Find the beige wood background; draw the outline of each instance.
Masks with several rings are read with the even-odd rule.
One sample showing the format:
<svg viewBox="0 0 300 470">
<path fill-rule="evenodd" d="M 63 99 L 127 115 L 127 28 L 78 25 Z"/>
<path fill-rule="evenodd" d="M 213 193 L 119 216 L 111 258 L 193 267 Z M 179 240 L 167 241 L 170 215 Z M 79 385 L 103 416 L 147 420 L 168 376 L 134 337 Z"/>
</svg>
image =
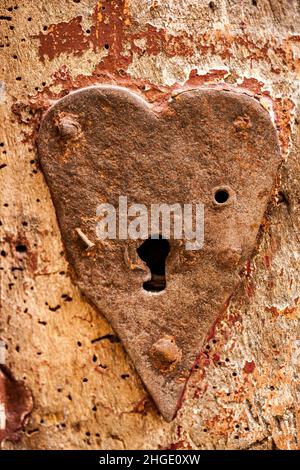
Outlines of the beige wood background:
<svg viewBox="0 0 300 470">
<path fill-rule="evenodd" d="M 299 125 L 297 118 L 300 66 L 300 4 L 295 0 L 116 0 L 97 2 L 89 0 L 0 0 L 1 87 L 0 92 L 1 267 L 1 295 L 0 338 L 7 346 L 6 364 L 15 378 L 25 382 L 33 397 L 33 410 L 20 435 L 20 443 L 2 442 L 2 448 L 43 449 L 147 449 L 182 448 L 205 449 L 299 449 L 300 414 L 299 409 L 300 339 L 299 302 L 300 271 L 299 264 L 300 181 L 299 162 Z M 280 171 L 277 193 L 269 207 L 255 256 L 246 266 L 241 287 L 226 312 L 215 326 L 201 355 L 198 367 L 191 376 L 182 407 L 174 421 L 168 424 L 159 416 L 125 352 L 103 317 L 84 300 L 70 279 L 52 203 L 37 161 L 35 139 L 42 113 L 55 100 L 70 90 L 96 83 L 113 83 L 127 86 L 141 93 L 150 101 L 163 101 L 174 89 L 218 82 L 241 86 L 259 95 L 262 103 L 271 113 L 278 127 L 284 161 Z"/>
</svg>

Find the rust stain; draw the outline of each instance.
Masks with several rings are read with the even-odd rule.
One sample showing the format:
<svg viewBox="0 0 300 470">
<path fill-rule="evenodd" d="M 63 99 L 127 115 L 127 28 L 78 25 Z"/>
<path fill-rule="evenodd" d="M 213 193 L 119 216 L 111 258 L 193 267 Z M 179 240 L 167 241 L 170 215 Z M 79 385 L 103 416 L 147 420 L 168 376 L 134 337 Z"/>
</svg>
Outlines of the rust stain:
<svg viewBox="0 0 300 470">
<path fill-rule="evenodd" d="M 181 56 L 190 57 L 201 51 L 202 55 L 218 55 L 224 60 L 234 56 L 236 47 L 246 50 L 245 60 L 249 60 L 251 64 L 260 60 L 269 61 L 273 72 L 269 50 L 288 67 L 295 72 L 300 66 L 292 46 L 300 40 L 296 35 L 286 38 L 279 46 L 273 38 L 255 43 L 245 32 L 241 35 L 235 34 L 225 28 L 194 36 L 184 32 L 174 36 L 149 24 L 142 30 L 136 30 L 136 25 L 131 17 L 128 0 L 98 1 L 92 14 L 92 25 L 89 33 L 83 30 L 81 15 L 69 21 L 51 25 L 46 33 L 42 32 L 38 35 L 39 43 L 39 54 L 42 61 L 51 60 L 63 53 L 81 55 L 90 48 L 95 52 L 106 49 L 106 55 L 95 68 L 92 74 L 88 76 L 82 74 L 73 79 L 66 65 L 54 72 L 52 85 L 62 85 L 63 89 L 60 93 L 53 93 L 49 85 L 32 100 L 33 114 L 28 118 L 25 113 L 26 124 L 34 126 L 35 130 L 29 137 L 34 139 L 42 110 L 47 109 L 52 101 L 62 97 L 71 90 L 99 83 L 110 83 L 127 87 L 142 94 L 147 101 L 154 103 L 158 111 L 162 111 L 167 105 L 168 100 L 174 92 L 213 83 L 225 82 L 229 75 L 228 82 L 233 80 L 227 70 L 211 70 L 203 75 L 199 75 L 196 70 L 191 70 L 189 78 L 183 86 L 176 84 L 172 86 L 158 86 L 146 80 L 132 80 L 127 70 L 133 59 L 134 54 L 141 56 L 146 53 L 154 56 L 163 52 L 167 57 Z M 287 155 L 291 139 L 291 124 L 293 117 L 294 103 L 289 99 L 278 98 L 272 100 L 282 152 Z M 244 78 L 240 86 L 254 95 L 270 97 L 270 92 L 264 89 L 264 83 L 254 78 Z M 22 119 L 23 109 L 17 109 L 28 105 L 15 103 L 13 111 Z M 249 293 L 250 297 L 253 290 L 250 285 Z"/>
<path fill-rule="evenodd" d="M 123 55 L 123 49 L 127 33 L 127 29 L 131 23 L 129 19 L 129 12 L 126 1 L 122 0 L 117 2 L 111 1 L 97 2 L 96 6 L 92 15 L 92 26 L 89 33 L 85 32 L 82 27 L 82 17 L 78 16 L 69 21 L 51 25 L 46 34 L 41 32 L 38 36 L 39 42 L 39 56 L 44 63 L 46 56 L 50 61 L 64 53 L 79 55 L 90 48 L 96 51 L 107 49 L 107 56 L 104 58 L 103 67 L 107 69 L 111 69 L 117 66 L 121 67 L 128 65 L 130 58 Z"/>
<path fill-rule="evenodd" d="M 252 91 L 255 94 L 267 94 L 269 95 L 269 93 L 265 91 L 264 93 L 263 92 L 264 83 L 254 78 L 248 78 L 244 77 L 242 82 L 241 86 L 247 89 Z"/>
<path fill-rule="evenodd" d="M 132 62 L 133 53 L 144 54 L 147 50 L 148 54 L 156 55 L 163 51 L 169 57 L 180 55 L 191 56 L 195 51 L 192 36 L 186 33 L 178 36 L 169 35 L 162 29 L 158 29 L 151 25 L 147 25 L 147 29 L 140 32 L 132 32 L 130 28 L 132 24 L 127 0 L 120 1 L 106 1 L 97 3 L 92 16 L 92 26 L 89 34 L 83 31 L 82 24 L 82 17 L 78 16 L 67 22 L 63 22 L 51 25 L 46 33 L 40 33 L 37 37 L 39 41 L 39 57 L 44 63 L 46 56 L 50 61 L 64 53 L 79 55 L 90 48 L 96 51 L 107 49 L 107 54 L 102 61 L 102 67 L 108 70 L 112 70 L 118 67 L 125 68 Z M 142 39 L 146 41 L 145 50 L 140 46 L 136 42 Z M 125 53 L 125 46 L 128 42 L 130 47 L 129 51 Z"/>
</svg>

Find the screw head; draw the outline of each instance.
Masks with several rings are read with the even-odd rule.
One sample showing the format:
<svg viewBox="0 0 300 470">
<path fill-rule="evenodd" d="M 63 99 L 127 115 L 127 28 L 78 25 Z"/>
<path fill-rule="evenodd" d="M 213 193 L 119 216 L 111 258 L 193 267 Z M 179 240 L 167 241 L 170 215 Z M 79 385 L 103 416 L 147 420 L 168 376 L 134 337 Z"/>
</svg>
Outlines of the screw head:
<svg viewBox="0 0 300 470">
<path fill-rule="evenodd" d="M 77 136 L 79 134 L 80 130 L 80 125 L 75 115 L 63 113 L 64 114 L 59 115 L 55 123 L 58 129 L 60 135 L 64 138 L 73 138 Z"/>
<path fill-rule="evenodd" d="M 174 337 L 169 335 L 165 335 L 156 342 L 152 346 L 150 350 L 150 355 L 154 364 L 154 366 L 163 372 L 168 372 L 172 371 L 181 360 L 182 355 L 182 351 L 177 345 Z"/>
</svg>

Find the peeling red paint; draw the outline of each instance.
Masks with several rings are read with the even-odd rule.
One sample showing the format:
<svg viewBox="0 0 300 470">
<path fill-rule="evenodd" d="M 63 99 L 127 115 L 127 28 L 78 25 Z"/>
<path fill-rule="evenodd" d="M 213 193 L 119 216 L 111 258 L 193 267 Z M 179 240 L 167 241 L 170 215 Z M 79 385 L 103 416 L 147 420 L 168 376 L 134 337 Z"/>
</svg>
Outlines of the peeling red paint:
<svg viewBox="0 0 300 470">
<path fill-rule="evenodd" d="M 183 86 L 176 84 L 172 86 L 157 86 L 146 80 L 132 80 L 127 70 L 133 59 L 134 53 L 141 56 L 145 53 L 152 55 L 163 53 L 169 57 L 179 56 L 190 57 L 200 50 L 202 54 L 218 55 L 224 59 L 234 56 L 234 48 L 240 47 L 249 52 L 245 59 L 251 61 L 266 60 L 273 64 L 268 54 L 269 50 L 293 70 L 300 64 L 299 60 L 294 57 L 293 44 L 300 41 L 298 36 L 291 36 L 278 45 L 272 38 L 255 43 L 244 30 L 242 35 L 234 34 L 226 29 L 206 32 L 195 37 L 183 32 L 175 36 L 148 24 L 141 30 L 136 30 L 136 25 L 130 15 L 128 0 L 97 2 L 91 18 L 92 25 L 89 33 L 84 31 L 82 25 L 82 17 L 78 16 L 67 22 L 51 25 L 46 33 L 39 33 L 39 53 L 42 61 L 51 60 L 63 53 L 80 55 L 90 48 L 95 52 L 104 51 L 106 55 L 100 61 L 90 76 L 80 75 L 73 79 L 66 65 L 61 66 L 53 75 L 53 85 L 62 85 L 63 89 L 60 93 L 54 94 L 48 85 L 32 102 L 37 114 L 32 116 L 28 123 L 37 127 L 41 108 L 47 108 L 47 99 L 59 99 L 71 90 L 99 83 L 116 84 L 127 87 L 141 94 L 161 111 L 173 92 L 213 83 L 224 82 L 229 74 L 227 70 L 211 70 L 205 74 L 198 74 L 195 69 L 190 72 L 189 78 Z M 286 154 L 290 143 L 292 114 L 294 106 L 291 100 L 278 98 L 274 102 L 274 109 L 282 150 Z M 251 93 L 270 97 L 270 92 L 264 89 L 264 83 L 254 78 L 243 78 L 240 86 Z M 247 286 L 248 296 L 253 295 L 254 286 Z"/>
<path fill-rule="evenodd" d="M 63 22 L 49 26 L 46 34 L 40 33 L 38 37 L 40 42 L 39 49 L 39 55 L 43 62 L 44 62 L 46 55 L 50 61 L 52 60 L 57 56 L 63 53 L 77 55 L 85 51 L 89 45 L 88 42 L 88 36 L 85 36 L 83 32 L 81 22 L 83 17 L 79 16 L 67 22 Z"/>
<path fill-rule="evenodd" d="M 275 317 L 281 316 L 285 316 L 289 318 L 295 318 L 295 320 L 298 316 L 298 308 L 297 304 L 298 302 L 298 298 L 297 298 L 293 301 L 295 301 L 295 305 L 293 306 L 288 306 L 282 309 L 278 309 L 278 308 L 274 306 L 268 307 L 265 308 L 265 311 L 271 313 L 272 317 L 277 318 Z"/>
<path fill-rule="evenodd" d="M 293 43 L 299 41 L 298 36 L 291 36 L 287 38 L 280 44 L 275 42 L 273 38 L 255 42 L 243 29 L 241 34 L 234 33 L 228 29 L 206 31 L 195 36 L 183 31 L 170 35 L 166 30 L 147 24 L 143 30 L 136 30 L 136 26 L 131 18 L 127 0 L 97 2 L 91 18 L 92 24 L 89 32 L 84 31 L 82 25 L 82 17 L 78 16 L 67 22 L 50 25 L 46 33 L 41 33 L 37 36 L 39 40 L 39 56 L 44 63 L 46 56 L 50 61 L 63 53 L 81 55 L 89 49 L 99 52 L 99 50 L 108 50 L 102 61 L 102 68 L 114 72 L 119 68 L 124 72 L 133 59 L 134 52 L 141 56 L 145 53 L 155 56 L 162 52 L 168 57 L 182 56 L 187 57 L 195 56 L 199 51 L 203 55 L 214 55 L 226 60 L 234 56 L 237 47 L 247 51 L 245 58 L 253 65 L 254 61 L 264 60 L 269 62 L 271 71 L 277 74 L 279 70 L 273 63 L 268 53 L 270 49 L 287 67 L 294 71 L 298 69 L 300 62 L 293 52 Z M 254 79 L 245 79 L 246 87 L 253 86 L 259 91 L 259 82 L 255 83 Z"/>
<path fill-rule="evenodd" d="M 162 29 L 158 29 L 148 24 L 146 30 L 139 32 L 133 32 L 130 27 L 132 22 L 126 0 L 117 1 L 110 1 L 98 2 L 93 13 L 90 33 L 84 32 L 82 26 L 82 17 L 78 16 L 69 21 L 51 25 L 46 33 L 41 33 L 37 36 L 39 40 L 39 57 L 44 63 L 46 56 L 50 61 L 64 53 L 78 55 L 91 48 L 95 51 L 104 50 L 108 51 L 102 62 L 102 66 L 107 70 L 116 70 L 116 68 L 126 68 L 132 61 L 133 53 L 143 55 L 146 49 L 148 54 L 156 55 L 163 51 L 169 58 L 178 55 L 191 56 L 195 51 L 193 37 L 187 33 L 177 36 L 169 35 Z M 142 39 L 146 42 L 145 49 L 137 42 Z M 130 51 L 124 52 L 126 43 L 130 44 Z"/>
<path fill-rule="evenodd" d="M 260 94 L 269 95 L 269 92 L 263 90 L 265 84 L 261 81 L 258 80 L 254 78 L 248 78 L 244 77 L 242 83 L 241 82 L 241 87 L 243 87 L 251 91 L 255 94 Z"/>
</svg>

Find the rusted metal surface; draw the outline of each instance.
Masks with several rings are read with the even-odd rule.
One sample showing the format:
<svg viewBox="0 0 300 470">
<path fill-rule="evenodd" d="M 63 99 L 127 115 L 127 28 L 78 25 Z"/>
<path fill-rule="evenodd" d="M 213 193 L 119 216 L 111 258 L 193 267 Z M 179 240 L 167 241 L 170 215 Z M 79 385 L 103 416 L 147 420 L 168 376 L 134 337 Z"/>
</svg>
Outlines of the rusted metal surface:
<svg viewBox="0 0 300 470">
<path fill-rule="evenodd" d="M 0 365 L 0 443 L 5 439 L 16 443 L 20 437 L 20 432 L 24 425 L 28 414 L 32 411 L 33 403 L 31 394 L 22 381 L 18 381 L 13 378 L 8 368 L 3 365 Z"/>
<path fill-rule="evenodd" d="M 190 372 L 211 326 L 224 309 L 239 283 L 239 272 L 253 251 L 268 200 L 272 191 L 279 161 L 279 148 L 275 129 L 268 114 L 253 97 L 235 91 L 204 88 L 187 91 L 174 95 L 167 108 L 159 112 L 140 97 L 123 88 L 108 86 L 99 86 L 79 90 L 58 101 L 47 113 L 40 128 L 38 145 L 41 164 L 51 192 L 69 261 L 74 269 L 75 279 L 84 294 L 106 317 L 122 340 L 142 379 L 164 417 L 170 422 L 176 413 Z M 170 252 L 166 260 L 166 288 L 158 295 L 143 290 L 143 283 L 149 279 L 149 269 L 136 253 L 143 240 L 98 240 L 95 233 L 97 203 L 108 202 L 117 207 L 120 195 L 128 196 L 128 205 L 141 202 L 149 208 L 152 203 L 203 203 L 205 207 L 205 246 L 199 251 L 185 251 L 184 241 L 170 239 Z M 226 190 L 229 200 L 218 202 L 217 193 Z"/>
<path fill-rule="evenodd" d="M 44 9 L 34 0 L 3 0 L 1 15 L 10 15 L 11 21 L 1 21 L 1 52 L 5 66 L 0 88 L 1 180 L 2 203 L 0 209 L 2 251 L 0 272 L 1 292 L 0 338 L 6 341 L 9 366 L 16 378 L 25 380 L 34 397 L 34 407 L 23 433 L 21 444 L 2 443 L 2 448 L 50 449 L 143 449 L 147 448 L 250 449 L 299 449 L 299 323 L 300 301 L 299 228 L 300 218 L 299 115 L 300 13 L 298 1 L 272 0 L 231 0 L 180 0 L 176 2 L 140 0 L 87 0 L 63 2 L 49 1 Z M 81 295 L 69 276 L 51 199 L 34 152 L 34 142 L 42 111 L 73 90 L 100 83 L 119 84 L 143 95 L 146 101 L 165 106 L 174 91 L 208 85 L 236 86 L 253 93 L 272 114 L 279 137 L 282 156 L 286 159 L 279 172 L 277 189 L 272 196 L 253 257 L 242 271 L 242 282 L 237 294 L 211 329 L 187 386 L 181 408 L 175 420 L 168 424 L 161 419 L 132 367 L 132 363 L 106 321 Z M 27 245 L 27 251 L 22 253 L 15 249 L 18 244 Z"/>
</svg>

